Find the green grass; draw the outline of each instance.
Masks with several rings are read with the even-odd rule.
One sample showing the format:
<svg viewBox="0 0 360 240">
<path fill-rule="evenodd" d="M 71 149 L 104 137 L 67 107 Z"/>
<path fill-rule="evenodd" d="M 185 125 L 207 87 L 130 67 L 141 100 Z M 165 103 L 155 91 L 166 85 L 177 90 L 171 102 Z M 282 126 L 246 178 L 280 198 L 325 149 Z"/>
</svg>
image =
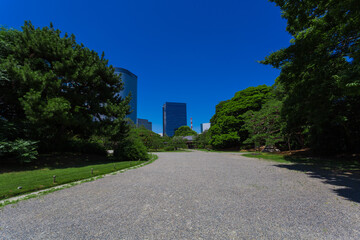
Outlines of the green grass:
<svg viewBox="0 0 360 240">
<path fill-rule="evenodd" d="M 116 162 L 112 162 L 105 158 L 92 156 L 77 156 L 64 156 L 64 160 L 61 156 L 50 157 L 52 156 L 46 156 L 47 160 L 52 160 L 52 163 L 45 164 L 40 161 L 38 165 L 24 166 L 20 168 L 15 168 L 12 166 L 5 168 L 5 171 L 0 172 L 0 199 L 4 199 L 18 195 L 43 189 L 96 176 L 105 174 L 141 164 L 146 161 Z M 53 184 L 53 176 L 56 175 L 56 182 Z M 91 174 L 91 169 L 93 169 L 93 174 Z M 17 188 L 21 186 L 21 190 Z"/>
<path fill-rule="evenodd" d="M 299 164 L 307 165 L 317 167 L 326 170 L 352 171 L 360 171 L 360 162 L 358 159 L 338 158 L 331 158 L 309 157 L 302 157 L 296 156 L 286 155 L 271 153 L 247 153 L 242 156 L 248 157 L 273 161 L 273 162 Z"/>
<path fill-rule="evenodd" d="M 277 154 L 263 153 L 246 153 L 241 156 L 243 156 L 253 158 L 269 160 L 276 162 L 283 163 L 291 163 L 291 161 L 286 159 L 284 155 Z"/>
</svg>

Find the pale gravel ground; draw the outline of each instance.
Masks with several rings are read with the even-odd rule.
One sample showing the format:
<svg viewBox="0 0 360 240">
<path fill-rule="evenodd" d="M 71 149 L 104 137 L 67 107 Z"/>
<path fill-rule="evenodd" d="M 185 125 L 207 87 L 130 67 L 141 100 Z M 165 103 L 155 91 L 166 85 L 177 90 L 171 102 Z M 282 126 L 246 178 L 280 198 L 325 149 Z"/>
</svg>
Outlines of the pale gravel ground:
<svg viewBox="0 0 360 240">
<path fill-rule="evenodd" d="M 228 153 L 183 152 L 181 153 L 159 153 L 159 159 L 147 166 L 52 193 L 39 198 L 22 201 L 17 204 L 6 206 L 0 210 L 0 239 L 360 239 L 360 227 L 359 182 L 354 180 L 346 187 L 350 188 L 351 195 L 341 194 L 345 187 L 340 184 L 328 184 L 330 178 L 315 178 L 304 172 L 289 170 L 290 166 L 254 159 L 246 158 L 236 154 Z"/>
</svg>

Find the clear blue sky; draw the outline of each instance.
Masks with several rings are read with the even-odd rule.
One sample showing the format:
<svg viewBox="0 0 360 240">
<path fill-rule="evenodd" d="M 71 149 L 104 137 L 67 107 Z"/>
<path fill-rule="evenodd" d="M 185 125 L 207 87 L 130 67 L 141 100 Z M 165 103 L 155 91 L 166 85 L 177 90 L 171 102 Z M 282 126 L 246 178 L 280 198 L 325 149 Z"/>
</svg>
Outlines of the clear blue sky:
<svg viewBox="0 0 360 240">
<path fill-rule="evenodd" d="M 263 84 L 272 85 L 280 72 L 268 66 L 264 66 L 256 62 L 272 52 L 289 45 L 290 35 L 285 31 L 286 23 L 280 16 L 280 10 L 274 4 L 264 0 L 243 1 L 239 0 L 184 0 L 180 1 L 160 0 L 77 1 L 73 0 L 49 1 L 29 1 L 5 0 L 0 2 L 0 25 L 20 29 L 25 20 L 31 20 L 36 27 L 48 26 L 50 22 L 63 32 L 74 33 L 78 42 L 100 53 L 104 51 L 110 65 L 126 68 L 138 76 L 138 118 L 144 118 L 153 122 L 153 131 L 162 133 L 162 105 L 166 102 L 186 102 L 188 110 L 188 126 L 192 116 L 195 130 L 200 132 L 200 123 L 208 122 L 215 112 L 215 107 L 220 101 L 229 99 L 238 91 L 249 87 Z"/>
</svg>

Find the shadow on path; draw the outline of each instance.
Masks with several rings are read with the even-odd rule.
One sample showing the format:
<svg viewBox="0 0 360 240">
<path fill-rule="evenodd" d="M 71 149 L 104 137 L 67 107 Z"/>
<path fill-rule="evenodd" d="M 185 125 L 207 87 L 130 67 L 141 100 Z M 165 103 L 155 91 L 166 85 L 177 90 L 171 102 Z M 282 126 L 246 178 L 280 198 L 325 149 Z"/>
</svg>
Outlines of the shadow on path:
<svg viewBox="0 0 360 240">
<path fill-rule="evenodd" d="M 360 171 L 348 171 L 324 170 L 312 165 L 303 164 L 299 163 L 295 163 L 291 165 L 285 164 L 276 164 L 277 167 L 286 168 L 290 170 L 300 171 L 306 173 L 308 176 L 321 179 L 324 183 L 336 186 L 338 187 L 332 190 L 340 196 L 347 198 L 347 199 L 355 202 L 360 203 Z"/>
</svg>

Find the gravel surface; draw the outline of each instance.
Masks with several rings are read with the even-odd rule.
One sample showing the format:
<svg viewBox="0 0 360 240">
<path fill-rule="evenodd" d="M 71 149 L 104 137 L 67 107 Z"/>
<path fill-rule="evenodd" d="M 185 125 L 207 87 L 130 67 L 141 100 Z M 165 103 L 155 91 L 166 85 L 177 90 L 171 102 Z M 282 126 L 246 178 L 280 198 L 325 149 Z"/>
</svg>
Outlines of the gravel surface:
<svg viewBox="0 0 360 240">
<path fill-rule="evenodd" d="M 38 198 L 26 200 L 0 209 L 0 239 L 360 239 L 360 210 L 359 181 L 346 176 L 348 180 L 335 176 L 312 172 L 293 170 L 295 166 L 242 157 L 240 154 L 199 152 L 159 153 L 159 159 L 153 163 L 144 167 L 59 191 Z"/>
</svg>

